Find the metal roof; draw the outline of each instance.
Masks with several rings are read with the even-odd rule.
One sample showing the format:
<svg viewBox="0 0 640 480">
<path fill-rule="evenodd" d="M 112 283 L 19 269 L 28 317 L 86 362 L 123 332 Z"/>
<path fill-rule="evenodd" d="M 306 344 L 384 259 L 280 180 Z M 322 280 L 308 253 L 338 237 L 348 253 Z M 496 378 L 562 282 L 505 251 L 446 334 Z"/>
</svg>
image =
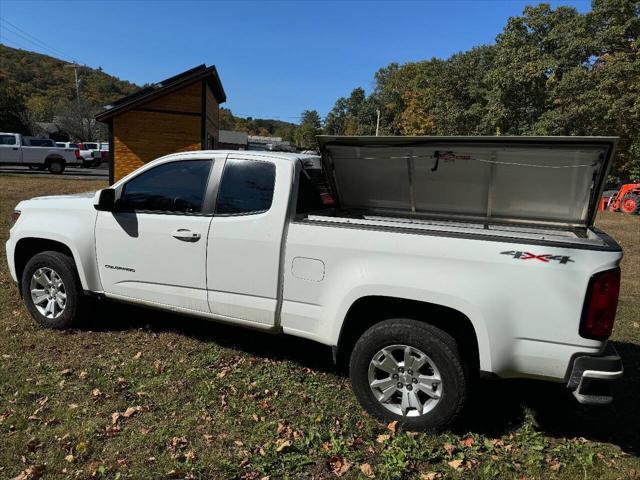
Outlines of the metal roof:
<svg viewBox="0 0 640 480">
<path fill-rule="evenodd" d="M 115 101 L 105 106 L 105 110 L 95 116 L 96 120 L 103 121 L 127 111 L 157 98 L 168 94 L 183 87 L 201 80 L 206 80 L 211 88 L 216 100 L 220 103 L 226 102 L 226 95 L 223 88 L 215 66 L 206 67 L 205 63 L 179 74 L 168 78 Z"/>
</svg>

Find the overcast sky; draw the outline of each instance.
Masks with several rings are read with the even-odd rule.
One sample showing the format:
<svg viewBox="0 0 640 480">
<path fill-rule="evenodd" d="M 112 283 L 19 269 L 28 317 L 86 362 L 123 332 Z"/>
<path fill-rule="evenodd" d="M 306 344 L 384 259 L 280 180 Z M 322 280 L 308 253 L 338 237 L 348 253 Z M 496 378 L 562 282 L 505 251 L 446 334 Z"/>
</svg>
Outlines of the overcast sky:
<svg viewBox="0 0 640 480">
<path fill-rule="evenodd" d="M 477 45 L 492 43 L 510 16 L 518 15 L 529 2 L 517 0 L 479 0 L 404 2 L 363 1 L 351 2 L 263 2 L 115 1 L 105 2 L 0 0 L 0 42 L 105 69 L 109 73 L 138 84 L 156 82 L 202 63 L 216 65 L 228 97 L 227 105 L 236 115 L 276 118 L 295 122 L 303 109 L 316 109 L 324 116 L 338 97 L 347 95 L 358 85 L 370 91 L 375 71 L 391 62 L 406 62 L 438 57 L 444 58 Z M 590 10 L 590 1 L 551 1 L 553 6 L 570 5 L 582 12 Z"/>
</svg>

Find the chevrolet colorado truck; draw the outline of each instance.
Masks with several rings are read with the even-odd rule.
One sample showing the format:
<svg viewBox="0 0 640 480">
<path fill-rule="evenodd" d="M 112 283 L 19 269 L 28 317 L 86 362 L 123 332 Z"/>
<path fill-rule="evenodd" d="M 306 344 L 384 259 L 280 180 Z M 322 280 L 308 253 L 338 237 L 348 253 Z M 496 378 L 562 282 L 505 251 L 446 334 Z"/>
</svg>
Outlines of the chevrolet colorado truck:
<svg viewBox="0 0 640 480">
<path fill-rule="evenodd" d="M 274 152 L 202 151 L 172 154 L 150 162 L 109 187 L 95 193 L 36 198 L 18 203 L 6 248 L 10 271 L 34 320 L 49 328 L 67 328 L 87 314 L 86 295 L 90 295 L 313 340 L 332 347 L 335 361 L 347 363 L 355 395 L 367 411 L 383 420 L 396 420 L 409 429 L 442 429 L 460 415 L 475 377 L 483 373 L 503 378 L 524 377 L 564 383 L 580 403 L 605 404 L 611 401 L 610 383 L 624 374 L 621 359 L 607 342 L 613 327 L 619 293 L 621 248 L 611 237 L 593 226 L 597 205 L 617 139 L 601 137 L 319 137 L 322 165 L 332 202 L 323 201 L 298 155 Z"/>
<path fill-rule="evenodd" d="M 51 173 L 58 174 L 63 173 L 67 165 L 82 165 L 82 159 L 77 148 L 59 148 L 54 141 L 50 139 L 33 137 L 27 137 L 14 133 L 0 133 L 0 165 L 12 165 L 27 166 L 33 169 L 48 169 Z"/>
</svg>

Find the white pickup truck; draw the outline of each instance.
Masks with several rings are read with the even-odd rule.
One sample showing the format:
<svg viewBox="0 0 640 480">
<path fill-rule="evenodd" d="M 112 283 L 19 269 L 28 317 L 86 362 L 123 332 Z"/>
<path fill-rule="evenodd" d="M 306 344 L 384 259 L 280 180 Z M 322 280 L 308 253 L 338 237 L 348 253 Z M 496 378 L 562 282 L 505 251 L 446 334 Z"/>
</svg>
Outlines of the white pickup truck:
<svg viewBox="0 0 640 480">
<path fill-rule="evenodd" d="M 297 154 L 269 152 L 207 151 L 174 154 L 152 161 L 105 190 L 86 194 L 36 198 L 18 203 L 6 248 L 11 273 L 34 320 L 50 328 L 67 328 L 86 313 L 86 294 L 314 340 L 332 347 L 335 360 L 348 362 L 354 391 L 364 407 L 379 418 L 398 421 L 409 429 L 442 429 L 461 413 L 474 378 L 483 373 L 505 378 L 526 377 L 564 383 L 581 403 L 600 404 L 611 402 L 610 381 L 622 377 L 622 361 L 606 342 L 612 331 L 619 293 L 621 248 L 613 239 L 593 226 L 598 199 L 617 140 L 602 137 L 319 137 L 323 164 L 334 201 L 323 202 Z"/>
<path fill-rule="evenodd" d="M 58 174 L 63 173 L 67 165 L 82 165 L 82 158 L 78 149 L 58 147 L 54 141 L 50 139 L 43 139 L 35 137 L 25 137 L 19 134 L 13 133 L 0 133 L 0 166 L 9 165 L 27 166 L 31 168 L 44 169 L 48 169 L 51 173 Z"/>
</svg>

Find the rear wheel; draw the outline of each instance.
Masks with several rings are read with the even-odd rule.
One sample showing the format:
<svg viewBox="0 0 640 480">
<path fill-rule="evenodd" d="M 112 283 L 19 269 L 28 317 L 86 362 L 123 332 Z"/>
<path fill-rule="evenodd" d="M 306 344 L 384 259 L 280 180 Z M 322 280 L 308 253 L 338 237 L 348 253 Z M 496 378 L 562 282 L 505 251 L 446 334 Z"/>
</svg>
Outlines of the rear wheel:
<svg viewBox="0 0 640 480">
<path fill-rule="evenodd" d="M 630 214 L 638 214 L 640 211 L 640 195 L 632 193 L 627 193 L 623 198 L 620 204 L 620 209 L 623 213 Z"/>
<path fill-rule="evenodd" d="M 69 256 L 53 251 L 47 251 L 35 255 L 27 263 L 23 272 L 21 283 L 22 294 L 27 308 L 36 322 L 45 327 L 56 329 L 64 329 L 70 327 L 79 317 L 83 301 L 83 293 L 73 260 Z"/>
<path fill-rule="evenodd" d="M 50 173 L 57 174 L 61 174 L 64 172 L 65 168 L 65 162 L 62 160 L 58 159 L 54 159 L 48 162 L 48 169 Z"/>
<path fill-rule="evenodd" d="M 370 413 L 384 421 L 396 420 L 405 428 L 412 430 L 441 430 L 454 421 L 462 411 L 469 389 L 469 376 L 461 358 L 456 342 L 449 334 L 428 324 L 410 319 L 394 319 L 381 322 L 368 329 L 357 342 L 351 355 L 350 375 L 355 394 L 363 407 Z"/>
</svg>

